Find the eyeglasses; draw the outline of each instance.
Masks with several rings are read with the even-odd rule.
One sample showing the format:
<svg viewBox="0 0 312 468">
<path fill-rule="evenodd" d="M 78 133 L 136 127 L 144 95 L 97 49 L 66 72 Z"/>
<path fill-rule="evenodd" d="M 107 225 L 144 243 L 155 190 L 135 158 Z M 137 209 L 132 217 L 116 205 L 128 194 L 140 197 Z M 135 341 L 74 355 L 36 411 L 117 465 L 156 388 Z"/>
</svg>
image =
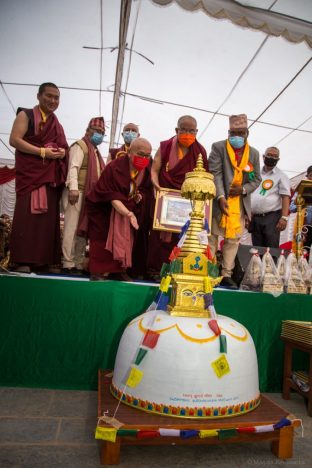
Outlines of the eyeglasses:
<svg viewBox="0 0 312 468">
<path fill-rule="evenodd" d="M 245 137 L 247 135 L 247 131 L 245 130 L 229 130 L 229 133 L 228 131 L 229 136 L 240 136 Z"/>
<path fill-rule="evenodd" d="M 188 129 L 181 127 L 182 128 L 178 128 L 178 132 L 180 133 L 193 134 L 193 135 L 197 134 L 197 131 L 199 130 L 195 129 Z"/>
<path fill-rule="evenodd" d="M 150 158 L 152 155 L 148 153 L 138 152 L 136 152 L 137 155 L 145 158 Z"/>
<path fill-rule="evenodd" d="M 270 157 L 275 159 L 279 159 L 279 156 L 275 154 L 272 154 L 268 153 L 263 155 L 265 156 L 263 157 Z"/>
</svg>

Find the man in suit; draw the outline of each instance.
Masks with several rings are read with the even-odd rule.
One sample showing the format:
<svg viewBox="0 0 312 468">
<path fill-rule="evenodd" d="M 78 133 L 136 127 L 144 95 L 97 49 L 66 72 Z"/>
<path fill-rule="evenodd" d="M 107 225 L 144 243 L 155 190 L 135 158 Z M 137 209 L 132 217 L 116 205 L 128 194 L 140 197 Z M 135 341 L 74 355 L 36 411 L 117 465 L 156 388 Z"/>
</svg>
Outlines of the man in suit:
<svg viewBox="0 0 312 468">
<path fill-rule="evenodd" d="M 209 158 L 209 171 L 214 175 L 216 188 L 216 197 L 213 202 L 212 221 L 210 243 L 211 251 L 214 256 L 218 247 L 218 239 L 221 235 L 224 239 L 222 251 L 222 273 L 223 279 L 220 285 L 231 289 L 236 289 L 237 285 L 231 278 L 236 256 L 246 217 L 249 221 L 251 217 L 251 208 L 250 195 L 258 186 L 261 182 L 259 159 L 259 152 L 248 144 L 247 140 L 249 132 L 247 126 L 247 118 L 245 114 L 229 116 L 229 126 L 228 139 L 213 144 Z"/>
</svg>

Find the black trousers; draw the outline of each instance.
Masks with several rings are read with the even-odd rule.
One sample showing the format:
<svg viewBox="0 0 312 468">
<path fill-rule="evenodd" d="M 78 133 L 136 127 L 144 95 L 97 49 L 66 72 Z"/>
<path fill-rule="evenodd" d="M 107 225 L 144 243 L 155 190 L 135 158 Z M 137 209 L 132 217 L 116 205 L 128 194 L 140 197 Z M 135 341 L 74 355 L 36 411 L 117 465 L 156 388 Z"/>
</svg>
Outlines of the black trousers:
<svg viewBox="0 0 312 468">
<path fill-rule="evenodd" d="M 279 247 L 280 237 L 280 232 L 276 228 L 277 223 L 281 217 L 281 210 L 277 210 L 279 211 L 270 212 L 263 215 L 254 215 L 251 222 L 250 230 L 252 237 L 252 242 L 254 246 L 259 246 L 277 248 Z"/>
</svg>

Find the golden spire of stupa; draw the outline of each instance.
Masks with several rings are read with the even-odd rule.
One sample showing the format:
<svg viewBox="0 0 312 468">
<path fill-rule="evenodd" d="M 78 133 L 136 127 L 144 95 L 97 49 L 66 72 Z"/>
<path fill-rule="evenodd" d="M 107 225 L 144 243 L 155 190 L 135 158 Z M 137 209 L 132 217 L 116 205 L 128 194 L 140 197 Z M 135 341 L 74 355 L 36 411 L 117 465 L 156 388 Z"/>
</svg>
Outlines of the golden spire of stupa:
<svg viewBox="0 0 312 468">
<path fill-rule="evenodd" d="M 181 196 L 191 200 L 192 207 L 192 211 L 190 215 L 190 225 L 187 231 L 186 237 L 178 257 L 181 258 L 185 257 L 191 253 L 204 253 L 206 250 L 206 246 L 200 243 L 198 236 L 199 233 L 203 231 L 203 222 L 205 215 L 205 209 L 206 201 L 215 197 L 216 191 L 215 185 L 213 181 L 213 175 L 209 173 L 204 169 L 202 155 L 199 154 L 196 165 L 196 167 L 192 172 L 188 172 L 181 188 Z"/>
<path fill-rule="evenodd" d="M 190 217 L 190 223 L 187 229 L 184 241 L 178 254 L 176 259 L 171 262 L 171 267 L 174 261 L 181 264 L 181 270 L 176 273 L 171 273 L 172 283 L 171 299 L 167 309 L 170 314 L 176 316 L 201 317 L 211 318 L 214 310 L 212 307 L 212 296 L 213 288 L 221 281 L 222 277 L 214 278 L 209 276 L 207 252 L 207 244 L 200 242 L 199 236 L 204 230 L 204 218 L 208 216 L 207 220 L 209 224 L 212 216 L 205 214 L 206 203 L 214 197 L 216 192 L 215 186 L 213 180 L 213 176 L 204 169 L 203 164 L 202 155 L 200 154 L 197 160 L 196 168 L 191 172 L 187 173 L 185 180 L 181 188 L 181 195 L 191 200 L 192 210 Z M 208 211 L 212 209 L 211 204 L 208 203 Z"/>
</svg>

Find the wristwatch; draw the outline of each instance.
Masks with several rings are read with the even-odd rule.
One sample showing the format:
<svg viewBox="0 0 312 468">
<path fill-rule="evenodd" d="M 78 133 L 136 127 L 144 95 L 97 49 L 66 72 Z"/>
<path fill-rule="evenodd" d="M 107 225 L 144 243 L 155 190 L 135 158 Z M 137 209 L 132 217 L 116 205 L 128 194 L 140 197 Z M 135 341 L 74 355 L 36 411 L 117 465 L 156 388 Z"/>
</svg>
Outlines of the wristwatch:
<svg viewBox="0 0 312 468">
<path fill-rule="evenodd" d="M 281 219 L 285 220 L 287 222 L 289 218 L 288 216 L 281 216 Z"/>
</svg>

